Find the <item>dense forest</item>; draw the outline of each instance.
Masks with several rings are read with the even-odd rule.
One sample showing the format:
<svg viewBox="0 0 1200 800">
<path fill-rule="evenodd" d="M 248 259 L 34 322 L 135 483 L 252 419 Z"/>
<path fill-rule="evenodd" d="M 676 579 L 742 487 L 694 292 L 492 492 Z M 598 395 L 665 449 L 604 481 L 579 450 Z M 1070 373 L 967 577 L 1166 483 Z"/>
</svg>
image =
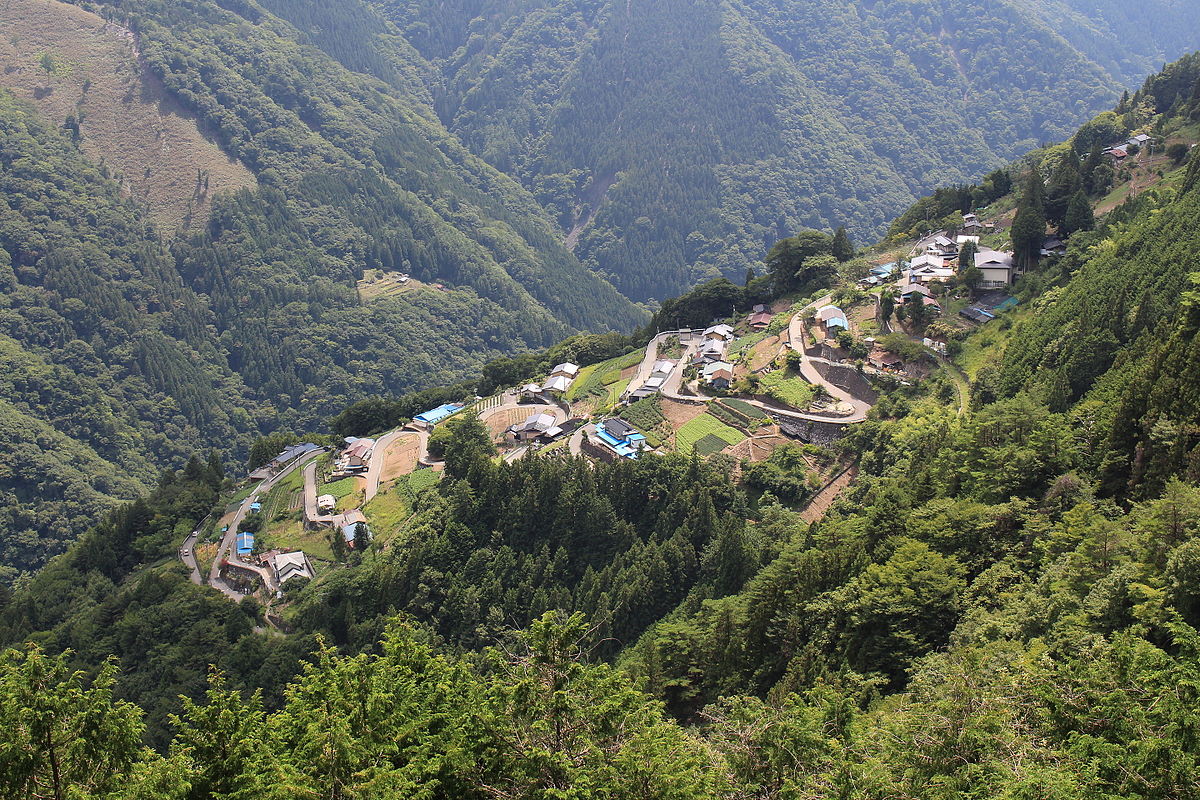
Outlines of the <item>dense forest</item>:
<svg viewBox="0 0 1200 800">
<path fill-rule="evenodd" d="M 1193 46 L 1200 31 L 1200 12 L 1187 3 L 1145 3 L 1145 17 L 1089 3 L 874 2 L 759 0 L 748 2 L 465 2 L 448 5 L 420 0 L 385 0 L 374 5 L 437 70 L 442 80 L 431 87 L 440 115 L 469 148 L 526 185 L 576 241 L 575 253 L 634 299 L 669 297 L 719 274 L 737 281 L 773 242 L 801 228 L 832 230 L 843 224 L 860 240 L 873 240 L 902 208 L 935 186 L 971 180 L 1045 142 L 1060 141 L 1144 75 Z M 277 3 L 303 29 L 328 29 L 295 4 Z M 336 55 L 348 45 L 315 39 Z M 1171 20 L 1151 27 L 1147 19 Z"/>
</svg>

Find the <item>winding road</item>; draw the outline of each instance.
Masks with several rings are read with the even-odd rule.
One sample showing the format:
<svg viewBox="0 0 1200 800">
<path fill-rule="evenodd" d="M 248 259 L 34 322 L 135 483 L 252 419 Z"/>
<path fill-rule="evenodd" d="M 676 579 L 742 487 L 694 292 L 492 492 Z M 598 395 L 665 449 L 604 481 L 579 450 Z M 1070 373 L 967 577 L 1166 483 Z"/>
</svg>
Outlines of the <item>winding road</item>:
<svg viewBox="0 0 1200 800">
<path fill-rule="evenodd" d="M 222 563 L 233 549 L 238 531 L 252 504 L 259 497 L 264 495 L 280 481 L 301 465 L 310 462 L 325 451 L 321 449 L 306 454 L 263 481 L 242 501 L 220 544 L 209 575 L 209 584 L 233 600 L 240 600 L 244 595 L 236 590 L 220 577 L 220 568 Z M 258 574 L 270 592 L 274 590 L 274 579 L 269 570 L 239 561 L 230 561 L 238 567 Z M 192 555 L 193 572 L 198 575 L 195 565 L 194 547 L 188 548 Z"/>
<path fill-rule="evenodd" d="M 853 407 L 853 412 L 847 415 L 825 414 L 799 411 L 783 406 L 752 399 L 744 401 L 768 413 L 796 420 L 848 425 L 865 421 L 872 406 L 825 379 L 816 368 L 805 351 L 803 310 L 829 304 L 832 299 L 828 294 L 810 303 L 793 316 L 789 324 L 789 346 L 801 354 L 801 375 L 809 383 L 820 386 L 832 397 Z M 631 387 L 640 379 L 639 386 L 649 377 L 649 371 L 656 360 L 658 344 L 669 336 L 678 336 L 685 347 L 681 363 L 692 355 L 699 340 L 694 330 L 685 329 L 660 333 L 648 344 L 646 354 Z M 696 404 L 709 401 L 710 397 L 703 395 L 685 395 L 681 393 L 683 368 L 676 368 L 668 378 L 661 392 L 662 397 L 679 402 Z"/>
</svg>

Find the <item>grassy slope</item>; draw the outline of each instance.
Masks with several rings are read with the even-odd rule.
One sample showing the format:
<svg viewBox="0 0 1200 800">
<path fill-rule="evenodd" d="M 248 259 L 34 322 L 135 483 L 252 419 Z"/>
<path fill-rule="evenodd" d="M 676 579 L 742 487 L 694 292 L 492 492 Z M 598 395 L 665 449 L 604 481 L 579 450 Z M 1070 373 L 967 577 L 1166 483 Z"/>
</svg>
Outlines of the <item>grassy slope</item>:
<svg viewBox="0 0 1200 800">
<path fill-rule="evenodd" d="M 151 217 L 169 231 L 188 223 L 202 223 L 207 217 L 208 199 L 216 192 L 256 185 L 255 176 L 202 133 L 194 116 L 184 110 L 137 61 L 131 33 L 82 8 L 53 0 L 10 0 L 0 5 L 0 82 L 23 99 L 31 101 L 48 120 L 61 125 L 72 113 L 80 115 L 80 146 L 94 161 L 106 163 L 119 177 L 126 191 L 149 206 Z M 54 71 L 48 75 L 41 62 L 44 54 L 51 56 Z M 208 174 L 207 189 L 197 186 L 197 170 Z"/>
</svg>

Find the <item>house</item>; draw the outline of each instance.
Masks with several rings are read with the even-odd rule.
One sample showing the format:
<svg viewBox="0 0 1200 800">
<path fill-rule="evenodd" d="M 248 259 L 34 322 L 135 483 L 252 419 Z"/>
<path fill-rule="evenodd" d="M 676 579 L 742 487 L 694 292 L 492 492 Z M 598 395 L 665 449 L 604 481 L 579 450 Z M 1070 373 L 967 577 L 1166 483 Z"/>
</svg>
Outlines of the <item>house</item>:
<svg viewBox="0 0 1200 800">
<path fill-rule="evenodd" d="M 675 362 L 664 359 L 656 360 L 651 369 L 651 376 L 669 376 L 676 366 Z"/>
<path fill-rule="evenodd" d="M 314 576 L 311 567 L 303 551 L 296 551 L 276 554 L 272 560 L 272 564 L 277 582 L 281 586 L 289 580 L 298 577 L 310 579 Z"/>
<path fill-rule="evenodd" d="M 973 306 L 961 310 L 959 314 L 967 319 L 981 324 L 994 319 L 994 315 L 989 311 Z"/>
<path fill-rule="evenodd" d="M 942 310 L 940 303 L 934 298 L 930 296 L 923 296 L 922 302 L 927 309 L 936 314 L 940 314 Z"/>
<path fill-rule="evenodd" d="M 333 495 L 327 494 L 317 497 L 317 509 L 322 513 L 328 514 L 333 512 L 336 507 L 336 499 Z"/>
<path fill-rule="evenodd" d="M 1128 155 L 1127 149 L 1123 146 L 1116 147 L 1113 147 L 1106 151 L 1107 154 L 1116 161 L 1120 161 L 1126 158 Z"/>
<path fill-rule="evenodd" d="M 541 389 L 543 393 L 549 393 L 562 394 L 568 390 L 573 381 L 569 378 L 563 375 L 556 375 L 549 378 L 543 385 Z"/>
<path fill-rule="evenodd" d="M 726 342 L 731 341 L 734 337 L 734 330 L 729 324 L 718 324 L 705 329 L 703 333 L 703 338 L 707 340 L 719 339 Z"/>
<path fill-rule="evenodd" d="M 520 387 L 519 393 L 522 401 L 542 401 L 541 395 L 542 390 L 540 385 L 536 383 L 528 383 Z"/>
<path fill-rule="evenodd" d="M 893 261 L 875 266 L 871 268 L 870 273 L 875 276 L 881 279 L 886 278 L 892 274 L 896 270 L 898 266 L 897 262 Z"/>
<path fill-rule="evenodd" d="M 355 546 L 356 533 L 359 525 L 364 526 L 366 538 L 368 542 L 374 537 L 368 525 L 365 521 L 350 523 L 342 526 L 341 530 L 343 538 L 347 545 L 353 549 Z"/>
<path fill-rule="evenodd" d="M 754 312 L 749 318 L 748 325 L 755 330 L 765 330 L 770 324 L 773 318 L 769 312 Z"/>
<path fill-rule="evenodd" d="M 916 296 L 932 297 L 931 291 L 923 285 L 916 283 L 910 283 L 901 289 L 901 297 L 904 302 L 909 302 Z"/>
<path fill-rule="evenodd" d="M 341 531 L 344 541 L 352 547 L 356 528 L 359 523 L 366 525 L 367 521 L 365 516 L 361 510 L 355 509 L 336 516 L 333 524 Z M 367 534 L 368 538 L 371 538 L 371 533 L 368 527 Z"/>
<path fill-rule="evenodd" d="M 969 232 L 981 229 L 983 225 L 975 213 L 968 213 L 963 215 L 963 229 Z"/>
<path fill-rule="evenodd" d="M 955 269 L 943 267 L 922 266 L 909 272 L 909 279 L 911 283 L 927 284 L 933 281 L 946 282 L 952 280 L 955 275 Z"/>
<path fill-rule="evenodd" d="M 322 449 L 313 443 L 300 443 L 286 448 L 270 462 L 251 473 L 249 477 L 254 480 L 262 480 L 274 474 L 288 464 L 313 452 Z"/>
<path fill-rule="evenodd" d="M 980 288 L 987 289 L 1010 285 L 1013 281 L 1015 270 L 1012 254 L 993 250 L 986 250 L 976 254 L 974 258 L 975 266 L 982 274 Z"/>
<path fill-rule="evenodd" d="M 958 253 L 958 246 L 955 241 L 944 235 L 940 235 L 935 237 L 934 241 L 927 247 L 927 255 L 951 258 L 955 257 Z"/>
<path fill-rule="evenodd" d="M 525 442 L 539 438 L 555 427 L 556 423 L 555 415 L 547 412 L 534 413 L 523 422 L 513 425 L 508 429 L 508 433 L 517 441 Z"/>
<path fill-rule="evenodd" d="M 960 247 L 968 243 L 971 243 L 978 246 L 981 238 L 977 235 L 959 235 L 956 239 L 957 243 Z"/>
<path fill-rule="evenodd" d="M 349 445 L 343 453 L 342 459 L 347 467 L 351 469 L 359 469 L 368 467 L 370 456 L 375 444 L 375 440 L 368 438 L 358 438 L 354 443 Z"/>
<path fill-rule="evenodd" d="M 820 321 L 827 333 L 831 332 L 834 328 L 839 328 L 843 330 L 848 330 L 849 326 L 845 313 L 838 307 L 831 305 L 826 305 L 816 310 L 816 319 Z"/>
<path fill-rule="evenodd" d="M 1144 148 L 1152 142 L 1152 137 L 1146 134 L 1138 134 L 1129 138 L 1125 144 L 1126 148 L 1133 147 Z"/>
<path fill-rule="evenodd" d="M 1066 250 L 1066 244 L 1057 236 L 1050 236 L 1045 239 L 1040 250 L 1040 257 L 1048 257 L 1062 255 Z"/>
<path fill-rule="evenodd" d="M 414 423 L 426 428 L 431 429 L 437 424 L 456 413 L 464 408 L 464 405 L 459 403 L 447 403 L 419 414 L 413 419 Z"/>
<path fill-rule="evenodd" d="M 602 423 L 609 434 L 617 438 L 627 441 L 629 436 L 638 432 L 636 428 L 626 420 L 619 418 L 610 418 Z"/>
<path fill-rule="evenodd" d="M 693 363 L 698 365 L 705 364 L 724 359 L 726 348 L 726 340 L 718 338 L 713 338 L 703 342 L 696 355 L 693 359 Z"/>
<path fill-rule="evenodd" d="M 900 356 L 883 349 L 876 349 L 869 354 L 868 359 L 869 363 L 874 367 L 881 370 L 897 371 L 902 369 L 904 365 L 904 361 Z"/>
<path fill-rule="evenodd" d="M 752 308 L 752 313 L 757 313 L 766 312 L 769 310 L 765 304 L 755 304 Z"/>
<path fill-rule="evenodd" d="M 550 375 L 551 378 L 560 376 L 572 381 L 578 376 L 580 367 L 570 362 L 565 362 L 555 366 Z"/>
<path fill-rule="evenodd" d="M 610 418 L 596 425 L 593 443 L 599 446 L 604 450 L 619 457 L 630 458 L 636 458 L 645 445 L 645 436 L 624 420 L 617 418 Z"/>
<path fill-rule="evenodd" d="M 728 362 L 722 361 L 717 361 L 706 365 L 702 371 L 702 376 L 705 381 L 714 387 L 720 389 L 728 389 L 733 379 L 733 365 Z"/>
<path fill-rule="evenodd" d="M 939 269 L 944 268 L 945 264 L 945 259 L 940 255 L 935 255 L 926 253 L 912 260 L 909 265 L 910 271 L 928 267 Z"/>
<path fill-rule="evenodd" d="M 630 402 L 659 393 L 663 390 L 671 372 L 675 369 L 675 363 L 667 360 L 661 360 L 654 363 L 650 377 L 628 396 L 627 401 Z"/>
</svg>

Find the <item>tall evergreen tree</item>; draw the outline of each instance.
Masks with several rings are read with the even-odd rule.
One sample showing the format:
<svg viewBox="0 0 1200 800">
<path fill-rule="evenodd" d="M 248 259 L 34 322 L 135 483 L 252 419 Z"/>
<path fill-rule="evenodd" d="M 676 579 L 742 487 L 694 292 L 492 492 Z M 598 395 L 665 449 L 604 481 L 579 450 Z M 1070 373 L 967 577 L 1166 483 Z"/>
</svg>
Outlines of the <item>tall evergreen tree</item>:
<svg viewBox="0 0 1200 800">
<path fill-rule="evenodd" d="M 855 249 L 851 240 L 844 226 L 839 226 L 834 235 L 831 246 L 832 254 L 839 262 L 845 262 L 853 258 L 855 254 Z"/>
<path fill-rule="evenodd" d="M 1057 225 L 1061 225 L 1065 217 L 1068 206 L 1072 197 L 1082 186 L 1079 161 L 1072 148 L 1068 150 L 1052 175 L 1046 188 L 1044 210 L 1048 222 Z"/>
<path fill-rule="evenodd" d="M 1045 211 L 1046 189 L 1039 172 L 1036 168 L 1031 170 L 1027 176 L 1023 192 L 1010 234 L 1018 264 L 1027 269 L 1036 264 L 1041 247 L 1044 240 L 1047 220 Z"/>
<path fill-rule="evenodd" d="M 1064 221 L 1060 228 L 1065 235 L 1070 235 L 1075 232 L 1093 230 L 1095 223 L 1094 216 L 1091 204 L 1082 189 L 1073 194 L 1067 209 Z"/>
</svg>

